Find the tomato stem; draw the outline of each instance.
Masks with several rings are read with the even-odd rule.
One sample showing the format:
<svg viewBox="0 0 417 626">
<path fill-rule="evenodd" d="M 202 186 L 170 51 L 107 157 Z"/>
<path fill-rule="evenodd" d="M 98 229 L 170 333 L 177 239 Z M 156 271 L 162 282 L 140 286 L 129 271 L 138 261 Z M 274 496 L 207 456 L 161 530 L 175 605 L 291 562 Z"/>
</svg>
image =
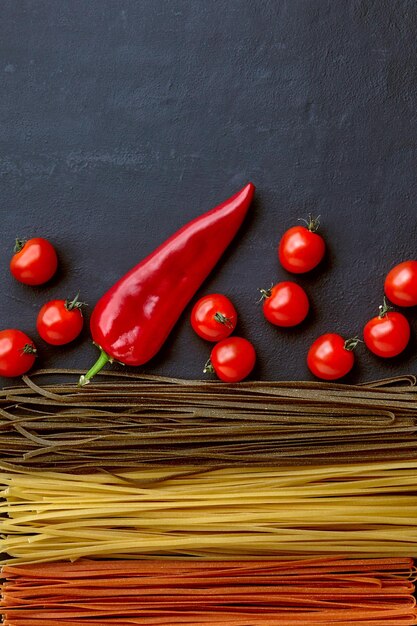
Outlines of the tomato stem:
<svg viewBox="0 0 417 626">
<path fill-rule="evenodd" d="M 384 297 L 382 305 L 379 305 L 379 316 L 377 316 L 381 319 L 386 316 L 388 312 L 394 310 L 394 308 L 390 305 L 388 303 L 385 297 Z"/>
<path fill-rule="evenodd" d="M 31 354 L 37 356 L 37 351 L 36 347 L 31 344 L 25 344 L 25 345 L 22 349 L 22 353 L 25 354 Z"/>
<path fill-rule="evenodd" d="M 220 312 L 216 312 L 214 316 L 214 319 L 218 322 L 228 327 L 228 328 L 232 328 L 233 324 L 231 318 L 228 317 L 224 315 Z"/>
<path fill-rule="evenodd" d="M 214 373 L 215 371 L 210 358 L 206 361 L 203 371 L 203 373 Z"/>
<path fill-rule="evenodd" d="M 28 240 L 17 238 L 16 236 L 14 248 L 14 253 L 16 253 L 20 252 L 23 248 L 27 241 Z"/>
<path fill-rule="evenodd" d="M 77 385 L 80 387 L 87 385 L 90 381 L 108 362 L 112 363 L 112 359 L 100 348 L 100 353 L 99 357 L 96 362 L 88 371 L 85 375 L 81 375 Z"/>
<path fill-rule="evenodd" d="M 307 228 L 310 232 L 315 232 L 319 229 L 320 225 L 320 215 L 316 217 L 313 217 L 310 213 L 307 220 L 303 218 L 299 218 L 299 221 L 301 221 L 305 223 Z"/>
<path fill-rule="evenodd" d="M 346 340 L 344 344 L 344 349 L 348 351 L 353 351 L 359 343 L 363 343 L 363 341 L 356 336 Z"/>
<path fill-rule="evenodd" d="M 261 294 L 261 298 L 257 301 L 259 303 L 268 298 L 271 297 L 272 293 L 272 285 L 270 288 L 266 290 L 261 288 L 259 290 Z"/>
<path fill-rule="evenodd" d="M 81 310 L 83 306 L 87 306 L 88 305 L 84 302 L 80 302 L 78 299 L 79 295 L 79 291 L 72 300 L 67 299 L 65 302 L 65 308 L 69 311 L 76 309 L 77 309 Z"/>
</svg>

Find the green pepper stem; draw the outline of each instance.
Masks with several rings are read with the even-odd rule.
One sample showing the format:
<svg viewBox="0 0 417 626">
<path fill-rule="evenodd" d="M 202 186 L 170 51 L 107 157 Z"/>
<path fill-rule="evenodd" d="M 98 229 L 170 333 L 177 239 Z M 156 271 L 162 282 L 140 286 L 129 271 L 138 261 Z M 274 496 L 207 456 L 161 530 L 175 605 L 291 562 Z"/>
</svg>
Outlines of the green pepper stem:
<svg viewBox="0 0 417 626">
<path fill-rule="evenodd" d="M 109 362 L 111 362 L 111 358 L 101 349 L 100 355 L 96 362 L 88 371 L 85 375 L 81 375 L 77 385 L 81 387 L 87 385 L 94 376 Z"/>
</svg>

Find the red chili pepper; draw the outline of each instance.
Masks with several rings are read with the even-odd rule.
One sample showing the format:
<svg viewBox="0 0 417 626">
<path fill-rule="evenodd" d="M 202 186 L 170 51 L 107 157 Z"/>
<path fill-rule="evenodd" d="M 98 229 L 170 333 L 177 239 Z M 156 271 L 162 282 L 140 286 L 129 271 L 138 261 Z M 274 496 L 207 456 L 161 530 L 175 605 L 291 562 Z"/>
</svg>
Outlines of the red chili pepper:
<svg viewBox="0 0 417 626">
<path fill-rule="evenodd" d="M 158 352 L 187 304 L 210 272 L 236 233 L 243 220 L 251 202 L 256 187 L 249 182 L 243 189 L 215 208 L 190 222 L 183 227 L 120 279 L 98 302 L 93 311 L 90 324 L 93 341 L 101 350 L 100 357 L 85 376 L 81 376 L 79 384 L 84 386 L 107 362 L 115 360 L 124 364 L 136 366 L 146 363 Z"/>
</svg>

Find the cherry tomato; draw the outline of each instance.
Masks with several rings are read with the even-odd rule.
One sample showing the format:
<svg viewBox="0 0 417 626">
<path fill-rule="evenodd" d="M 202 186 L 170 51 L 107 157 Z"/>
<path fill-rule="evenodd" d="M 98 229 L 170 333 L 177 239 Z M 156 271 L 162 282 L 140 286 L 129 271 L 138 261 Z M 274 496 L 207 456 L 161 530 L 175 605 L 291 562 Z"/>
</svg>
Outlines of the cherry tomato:
<svg viewBox="0 0 417 626">
<path fill-rule="evenodd" d="M 285 281 L 277 284 L 268 290 L 260 290 L 264 298 L 263 308 L 263 312 L 266 319 L 273 324 L 282 327 L 291 327 L 299 324 L 304 320 L 308 313 L 309 309 L 309 301 L 306 293 L 302 287 L 295 283 L 290 281 Z"/>
<path fill-rule="evenodd" d="M 10 270 L 13 276 L 19 281 L 28 285 L 40 285 L 50 280 L 56 271 L 58 262 L 55 250 L 51 243 L 45 239 L 41 238 L 34 238 L 27 241 L 16 240 L 15 253 L 10 262 Z"/>
<path fill-rule="evenodd" d="M 14 377 L 19 376 L 27 372 L 34 364 L 36 356 L 36 349 L 34 343 L 26 334 L 19 330 L 15 329 L 7 329 L 0 331 L 0 376 L 9 377 Z"/>
<path fill-rule="evenodd" d="M 83 325 L 83 317 L 81 309 L 83 303 L 78 302 L 78 294 L 72 301 L 64 300 L 53 300 L 43 305 L 39 312 L 37 319 L 37 330 L 42 339 L 52 345 L 64 345 L 74 340 L 81 332 Z"/>
<path fill-rule="evenodd" d="M 221 294 L 211 294 L 203 297 L 197 301 L 192 310 L 191 317 L 191 324 L 195 332 L 204 339 L 215 342 L 219 341 L 227 337 L 232 333 L 236 326 L 237 320 L 237 313 L 231 301 L 225 296 Z"/>
<path fill-rule="evenodd" d="M 398 306 L 408 307 L 417 305 L 417 261 L 411 260 L 400 263 L 396 266 L 387 274 L 384 287 L 386 295 L 390 301 Z"/>
<path fill-rule="evenodd" d="M 317 266 L 322 259 L 325 253 L 325 244 L 323 238 L 315 232 L 319 225 L 318 219 L 312 219 L 311 216 L 306 226 L 295 226 L 287 230 L 281 238 L 278 249 L 278 254 L 281 265 L 288 271 L 294 273 L 303 273 L 308 272 Z"/>
<path fill-rule="evenodd" d="M 248 376 L 254 367 L 256 359 L 256 354 L 253 345 L 246 339 L 234 336 L 225 339 L 216 344 L 212 350 L 210 359 L 204 370 L 205 373 L 214 371 L 221 380 L 225 382 L 239 382 Z"/>
<path fill-rule="evenodd" d="M 364 328 L 364 341 L 369 350 L 381 357 L 393 357 L 399 354 L 404 350 L 408 343 L 410 338 L 410 326 L 405 316 L 400 313 L 392 312 L 392 307 L 388 306 L 384 298 L 384 303 L 380 308 L 380 314 L 369 321 Z"/>
<path fill-rule="evenodd" d="M 332 333 L 328 333 L 321 336 L 314 341 L 309 350 L 307 358 L 307 364 L 312 373 L 317 377 L 326 380 L 334 380 L 345 376 L 352 368 L 354 364 L 354 358 L 353 349 L 359 340 L 355 338 L 350 340 L 345 341 L 339 334 Z"/>
</svg>

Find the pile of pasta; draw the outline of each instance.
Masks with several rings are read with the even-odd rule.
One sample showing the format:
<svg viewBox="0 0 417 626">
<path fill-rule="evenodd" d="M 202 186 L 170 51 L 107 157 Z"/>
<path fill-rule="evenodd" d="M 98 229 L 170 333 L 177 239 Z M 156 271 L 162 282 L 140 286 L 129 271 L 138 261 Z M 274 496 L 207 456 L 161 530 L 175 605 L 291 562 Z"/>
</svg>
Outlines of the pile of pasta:
<svg viewBox="0 0 417 626">
<path fill-rule="evenodd" d="M 102 473 L 74 475 L 51 472 L 1 472 L 0 481 L 4 486 L 0 508 L 0 547 L 17 563 L 42 562 L 84 557 L 103 558 L 138 558 L 187 556 L 201 559 L 343 554 L 354 556 L 412 556 L 417 554 L 417 460 L 296 468 L 237 467 L 220 469 L 186 467 L 145 469 L 118 474 Z"/>
<path fill-rule="evenodd" d="M 75 384 L 79 371 L 49 371 L 45 373 L 56 378 L 56 384 L 40 385 L 43 372 L 38 372 L 37 381 L 23 376 L 25 386 L 0 391 L 0 458 L 14 468 L 86 473 L 100 469 L 110 470 L 185 464 L 216 466 L 251 465 L 278 466 L 345 463 L 417 458 L 417 388 L 414 376 L 394 378 L 358 386 L 312 382 L 245 382 L 236 384 L 196 381 L 108 372 L 100 376 L 101 381 L 79 389 Z M 74 383 L 67 383 L 72 375 Z"/>
<path fill-rule="evenodd" d="M 108 374 L 87 388 L 78 389 L 67 380 L 74 372 L 45 371 L 51 381 L 45 386 L 25 376 L 23 386 L 0 391 L 0 550 L 3 554 L 2 608 L 7 626 L 108 624 L 266 626 L 356 624 L 360 626 L 416 624 L 413 557 L 417 556 L 417 409 L 416 380 L 412 377 L 395 378 L 360 386 L 308 383 L 249 382 L 232 385 L 146 376 Z"/>
<path fill-rule="evenodd" d="M 174 624 L 240 626 L 265 626 L 273 624 L 284 626 L 316 625 L 363 626 L 411 625 L 415 623 L 414 570 L 411 559 L 369 559 L 354 561 L 334 558 L 287 561 L 236 561 L 232 562 L 166 561 L 141 562 L 135 561 L 95 561 L 81 560 L 74 564 L 64 563 L 41 565 L 9 565 L 2 572 L 7 578 L 2 590 L 2 605 L 5 616 L 4 626 L 56 626 L 58 618 L 60 624 L 79 626 L 116 624 L 120 626 L 131 624 L 170 626 Z"/>
</svg>

